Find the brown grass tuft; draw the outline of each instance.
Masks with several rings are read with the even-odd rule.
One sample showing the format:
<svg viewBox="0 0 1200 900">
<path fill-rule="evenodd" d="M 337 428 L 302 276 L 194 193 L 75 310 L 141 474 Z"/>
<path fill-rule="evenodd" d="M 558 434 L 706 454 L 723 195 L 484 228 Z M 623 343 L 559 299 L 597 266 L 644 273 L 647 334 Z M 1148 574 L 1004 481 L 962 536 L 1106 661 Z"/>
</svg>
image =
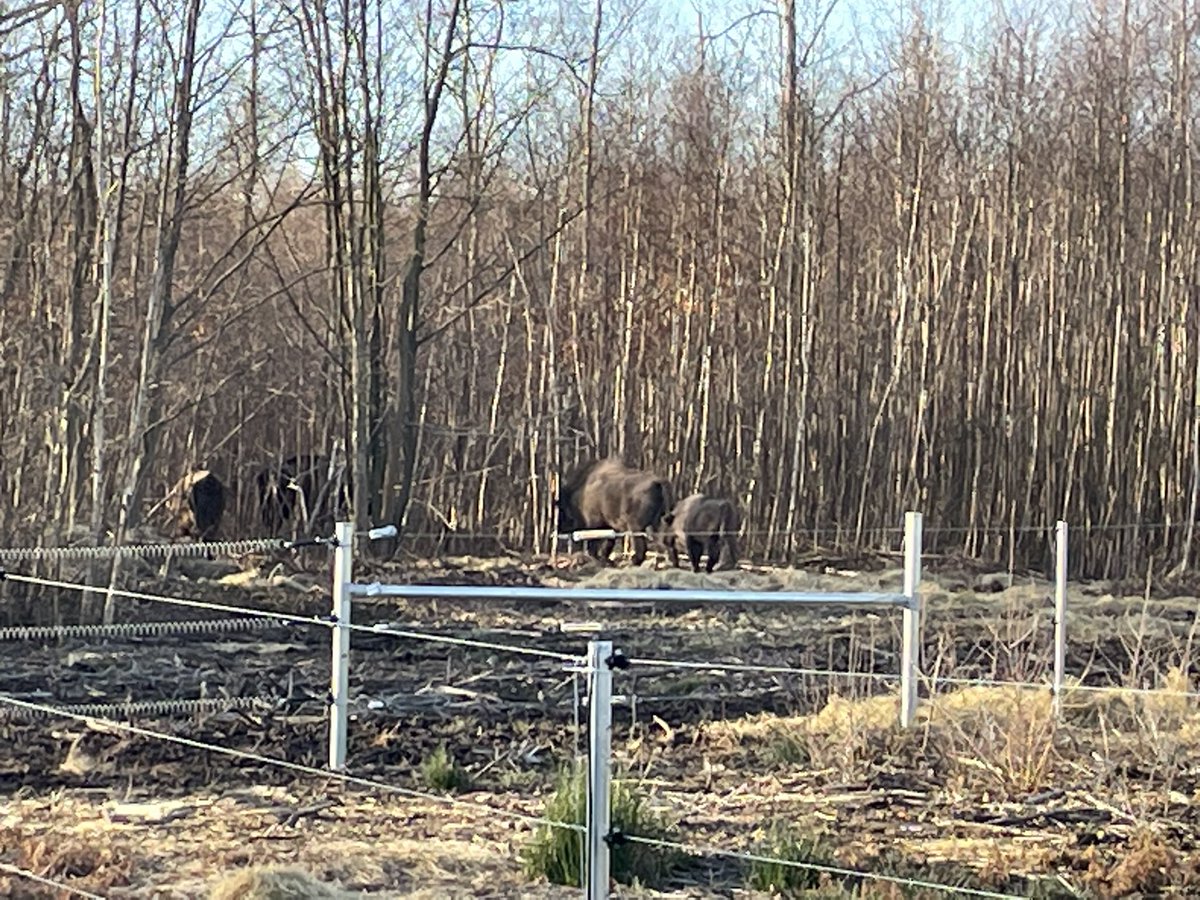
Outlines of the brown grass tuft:
<svg viewBox="0 0 1200 900">
<path fill-rule="evenodd" d="M 1175 851 L 1163 843 L 1158 836 L 1148 831 L 1142 831 L 1132 838 L 1126 853 L 1112 865 L 1106 865 L 1098 856 L 1093 858 L 1084 877 L 1089 886 L 1102 897 L 1124 897 L 1134 895 L 1155 895 L 1170 879 L 1170 873 L 1176 861 Z"/>
<path fill-rule="evenodd" d="M 15 864 L 49 878 L 78 884 L 90 890 L 102 892 L 109 888 L 130 884 L 131 862 L 109 846 L 73 837 L 43 838 L 32 840 L 18 832 L 6 828 L 0 831 L 0 848 L 11 848 L 17 850 Z"/>
</svg>

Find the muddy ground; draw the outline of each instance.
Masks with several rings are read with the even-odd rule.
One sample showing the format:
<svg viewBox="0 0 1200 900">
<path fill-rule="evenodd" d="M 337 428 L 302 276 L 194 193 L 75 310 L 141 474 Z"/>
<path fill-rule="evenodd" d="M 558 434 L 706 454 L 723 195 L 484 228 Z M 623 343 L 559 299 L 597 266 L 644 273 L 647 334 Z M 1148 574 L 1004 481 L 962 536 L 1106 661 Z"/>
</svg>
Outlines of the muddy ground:
<svg viewBox="0 0 1200 900">
<path fill-rule="evenodd" d="M 1032 576 L 986 575 L 958 563 L 926 572 L 925 683 L 920 722 L 907 732 L 895 727 L 900 613 L 830 608 L 542 602 L 418 601 L 356 602 L 355 621 L 582 656 L 590 633 L 610 639 L 632 662 L 615 677 L 614 759 L 620 774 L 637 784 L 680 841 L 707 849 L 684 857 L 655 889 L 625 889 L 626 896 L 749 897 L 750 865 L 711 850 L 765 851 L 771 822 L 785 821 L 811 841 L 809 859 L 830 865 L 1025 896 L 1186 896 L 1199 887 L 1200 716 L 1190 696 L 1198 602 L 1192 597 L 1134 595 L 1115 585 L 1072 585 L 1068 671 L 1079 684 L 1056 721 L 1046 688 L 995 688 L 989 681 L 1048 683 L 1053 629 L 1051 585 Z M 486 808 L 539 817 L 557 772 L 586 747 L 574 675 L 563 662 L 490 647 L 463 647 L 358 631 L 353 638 L 349 771 L 359 778 L 435 795 L 420 799 L 73 720 L 0 712 L 0 860 L 110 897 L 205 897 L 216 879 L 244 865 L 286 861 L 353 892 L 404 897 L 565 897 L 579 894 L 526 876 L 519 860 L 533 827 Z M 318 769 L 326 762 L 330 632 L 324 626 L 278 623 L 246 633 L 6 640 L 0 694 L 60 706 L 206 698 L 242 698 L 245 709 L 168 715 L 100 709 L 108 719 Z M 830 590 L 898 590 L 901 574 L 893 558 L 698 575 L 655 568 L 601 570 L 579 557 L 551 562 L 464 558 L 362 567 L 359 579 L 408 583 L 687 586 Z M 330 603 L 323 560 L 178 561 L 172 572 L 140 571 L 138 591 L 311 616 L 327 614 Z M 3 588 L 8 624 L 43 621 L 69 610 L 72 598 L 8 583 Z M 442 745 L 471 779 L 453 806 L 428 787 L 420 767 Z M 120 622 L 229 617 L 147 601 L 122 600 Z M 889 884 L 830 876 L 828 890 L 900 897 Z M 0 891 L 15 897 L 59 896 L 51 889 L 0 873 Z M 721 665 L 852 671 L 860 677 L 744 671 Z"/>
</svg>

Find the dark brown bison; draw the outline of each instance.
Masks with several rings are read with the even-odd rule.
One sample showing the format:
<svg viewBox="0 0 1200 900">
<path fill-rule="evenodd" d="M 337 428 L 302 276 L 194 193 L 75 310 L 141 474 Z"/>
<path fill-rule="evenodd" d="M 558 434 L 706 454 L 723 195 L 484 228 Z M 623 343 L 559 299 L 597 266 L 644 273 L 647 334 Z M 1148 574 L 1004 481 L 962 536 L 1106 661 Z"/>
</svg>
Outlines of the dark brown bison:
<svg viewBox="0 0 1200 900">
<path fill-rule="evenodd" d="M 201 541 L 209 541 L 217 536 L 226 504 L 226 494 L 224 486 L 218 477 L 207 469 L 190 472 L 173 487 L 170 507 L 176 524 L 177 536 L 189 536 Z"/>
<path fill-rule="evenodd" d="M 556 500 L 559 533 L 569 533 L 579 529 L 608 528 L 621 532 L 634 532 L 634 565 L 640 565 L 646 557 L 647 543 L 646 532 L 657 528 L 670 503 L 670 487 L 668 482 L 644 471 L 629 468 L 616 458 L 590 462 L 575 469 L 561 482 Z M 588 551 L 599 560 L 608 561 L 615 544 L 615 539 L 588 540 Z"/>
<path fill-rule="evenodd" d="M 693 571 L 699 572 L 701 555 L 707 551 L 706 572 L 712 572 L 720 560 L 723 568 L 734 568 L 738 555 L 738 533 L 741 522 L 736 506 L 729 500 L 696 493 L 681 500 L 672 512 L 664 516 L 662 532 L 664 544 L 673 567 L 678 567 L 680 545 L 686 549 Z"/>
<path fill-rule="evenodd" d="M 273 534 L 290 524 L 298 532 L 306 531 L 315 524 L 327 525 L 336 516 L 348 509 L 350 498 L 350 483 L 343 471 L 331 466 L 329 458 L 321 455 L 296 455 L 260 470 L 255 477 L 260 515 L 264 526 Z"/>
</svg>

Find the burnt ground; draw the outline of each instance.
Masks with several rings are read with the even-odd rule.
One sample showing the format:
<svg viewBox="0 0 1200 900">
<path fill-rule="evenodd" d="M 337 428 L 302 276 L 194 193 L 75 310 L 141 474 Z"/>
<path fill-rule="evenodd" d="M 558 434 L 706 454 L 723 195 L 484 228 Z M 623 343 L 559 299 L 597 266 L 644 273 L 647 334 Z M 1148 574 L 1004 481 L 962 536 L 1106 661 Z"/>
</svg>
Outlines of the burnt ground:
<svg viewBox="0 0 1200 900">
<path fill-rule="evenodd" d="M 582 656 L 590 632 L 611 640 L 633 663 L 615 679 L 614 761 L 672 827 L 675 839 L 709 849 L 683 858 L 657 889 L 626 889 L 627 896 L 748 897 L 748 866 L 710 849 L 764 851 L 771 822 L 785 821 L 810 840 L 808 859 L 855 869 L 1027 896 L 1149 896 L 1193 894 L 1199 881 L 1200 713 L 1183 691 L 1195 683 L 1192 653 L 1198 601 L 1185 597 L 1117 597 L 1104 585 L 1072 586 L 1068 672 L 1093 690 L 1074 690 L 1056 722 L 1046 688 L 1017 689 L 972 682 L 1048 682 L 1053 622 L 1050 584 L 1030 577 L 987 579 L 950 567 L 926 577 L 925 670 L 940 680 L 924 684 L 921 720 L 907 732 L 895 727 L 900 613 L 821 608 L 456 601 L 356 602 L 355 621 Z M 436 796 L 417 798 L 122 731 L 96 722 L 8 713 L 0 720 L 0 860 L 112 897 L 204 897 L 217 877 L 247 864 L 289 861 L 347 889 L 379 895 L 445 897 L 577 896 L 523 874 L 519 857 L 532 829 L 486 807 L 539 817 L 558 771 L 587 745 L 575 701 L 576 677 L 561 660 L 356 631 L 353 640 L 349 768 L 355 777 Z M 244 710 L 173 714 L 86 710 L 190 740 L 319 768 L 326 762 L 330 632 L 321 625 L 279 624 L 244 633 L 8 641 L 0 693 L 61 706 L 228 696 L 258 701 Z M 888 563 L 700 575 L 499 560 L 461 559 L 366 568 L 358 579 L 416 583 L 693 585 L 842 590 L 897 589 L 901 573 Z M 194 562 L 186 574 L 141 573 L 137 590 L 316 617 L 329 611 L 324 569 L 224 578 Z M 420 767 L 442 746 L 471 778 L 453 806 L 427 786 Z M 11 622 L 38 621 L 73 601 L 9 583 L 3 588 Z M 228 617 L 150 602 L 121 601 L 120 622 Z M 735 671 L 720 664 L 866 672 L 880 678 Z M 15 897 L 55 897 L 54 890 L 0 874 L 0 889 Z M 830 889 L 899 897 L 887 884 L 836 878 Z M 674 668 L 653 660 L 699 663 L 704 668 Z"/>
</svg>

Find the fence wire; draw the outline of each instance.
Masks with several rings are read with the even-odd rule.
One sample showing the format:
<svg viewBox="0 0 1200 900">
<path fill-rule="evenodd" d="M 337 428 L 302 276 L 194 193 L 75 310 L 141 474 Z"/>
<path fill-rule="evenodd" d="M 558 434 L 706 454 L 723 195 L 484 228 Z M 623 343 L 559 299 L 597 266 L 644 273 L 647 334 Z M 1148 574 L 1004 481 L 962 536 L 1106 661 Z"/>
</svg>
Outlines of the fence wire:
<svg viewBox="0 0 1200 900">
<path fill-rule="evenodd" d="M 1023 896 L 980 889 L 969 888 L 863 870 L 784 859 L 764 855 L 718 847 L 653 838 L 623 833 L 620 838 L 629 842 L 681 852 L 693 856 L 710 855 L 736 859 L 745 862 L 776 865 L 844 878 L 852 878 L 890 883 L 902 887 L 926 889 L 952 894 L 1001 900 L 1023 900 Z"/>
<path fill-rule="evenodd" d="M 0 704 L 6 704 L 12 707 L 78 721 L 95 723 L 104 728 L 152 739 L 289 771 L 401 796 L 503 817 L 531 825 L 565 829 L 581 833 L 586 831 L 584 826 L 521 813 L 460 798 L 426 792 L 352 775 L 347 773 L 319 768 L 237 749 L 165 733 L 119 721 L 69 711 L 63 708 L 24 700 L 0 693 Z"/>
<path fill-rule="evenodd" d="M 40 884 L 44 886 L 56 888 L 68 892 L 73 895 L 93 900 L 108 900 L 104 896 L 72 885 L 67 883 L 49 878 L 6 862 L 0 862 L 0 873 L 4 873 Z"/>
<path fill-rule="evenodd" d="M 706 671 L 716 674 L 727 672 L 846 678 L 885 681 L 899 681 L 901 676 L 895 673 L 855 671 L 738 663 L 716 661 L 708 662 L 636 657 L 629 660 L 630 666 L 637 667 Z"/>
<path fill-rule="evenodd" d="M 106 626 L 14 626 L 0 630 L 0 640 L 41 639 L 62 636 L 98 636 L 106 634 L 136 634 L 143 628 L 146 634 L 165 634 L 178 626 L 180 634 L 224 630 L 224 623 L 230 623 L 228 631 L 248 631 L 283 624 L 330 629 L 339 625 L 331 616 L 304 616 L 216 602 L 174 597 L 153 593 L 115 589 L 111 592 L 118 597 L 249 617 L 188 623 L 141 623 Z M 370 625 L 341 623 L 341 627 L 357 633 L 408 639 L 453 646 L 490 650 L 552 660 L 570 665 L 580 664 L 582 655 L 402 628 L 385 623 Z M 814 668 L 652 658 L 632 658 L 630 664 L 652 668 L 846 678 L 887 682 L 899 681 L 900 676 L 894 673 L 845 671 Z M 935 687 L 940 684 L 964 686 L 1015 687 L 1051 690 L 1051 683 L 937 675 L 921 679 Z M 1200 698 L 1200 692 L 1112 685 L 1065 685 L 1063 692 L 1107 692 Z M 76 591 L 105 590 L 78 583 L 8 572 L 5 576 L 10 581 Z"/>
</svg>

